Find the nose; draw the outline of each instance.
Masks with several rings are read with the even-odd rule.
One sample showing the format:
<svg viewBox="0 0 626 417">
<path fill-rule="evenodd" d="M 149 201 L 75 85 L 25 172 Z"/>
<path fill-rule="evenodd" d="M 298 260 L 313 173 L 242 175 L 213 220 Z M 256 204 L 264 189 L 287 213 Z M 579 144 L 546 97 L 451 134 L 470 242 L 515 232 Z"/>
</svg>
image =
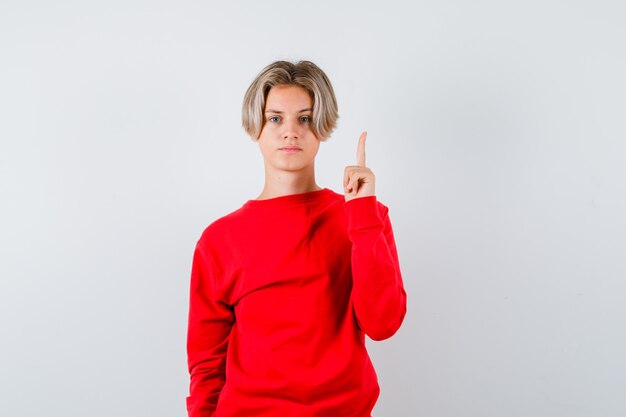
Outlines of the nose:
<svg viewBox="0 0 626 417">
<path fill-rule="evenodd" d="M 288 119 L 283 123 L 283 128 L 282 135 L 283 139 L 298 139 L 301 134 L 301 127 L 298 123 L 298 120 Z"/>
</svg>

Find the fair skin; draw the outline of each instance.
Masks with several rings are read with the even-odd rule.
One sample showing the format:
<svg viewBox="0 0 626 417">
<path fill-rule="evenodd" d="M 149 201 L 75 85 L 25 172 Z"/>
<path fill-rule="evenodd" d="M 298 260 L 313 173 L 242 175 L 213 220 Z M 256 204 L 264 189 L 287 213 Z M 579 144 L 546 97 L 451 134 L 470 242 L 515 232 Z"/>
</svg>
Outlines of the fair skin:
<svg viewBox="0 0 626 417">
<path fill-rule="evenodd" d="M 321 142 L 311 129 L 313 100 L 306 90 L 301 87 L 293 85 L 279 85 L 271 88 L 266 99 L 264 116 L 265 122 L 258 140 L 259 147 L 264 159 L 265 181 L 263 190 L 256 200 L 267 199 L 286 195 L 303 193 L 321 190 L 315 179 L 315 159 Z M 343 181 L 345 200 L 375 195 L 375 177 L 371 170 L 365 166 L 365 144 L 366 132 L 362 132 L 357 147 L 357 164 L 345 167 Z"/>
</svg>

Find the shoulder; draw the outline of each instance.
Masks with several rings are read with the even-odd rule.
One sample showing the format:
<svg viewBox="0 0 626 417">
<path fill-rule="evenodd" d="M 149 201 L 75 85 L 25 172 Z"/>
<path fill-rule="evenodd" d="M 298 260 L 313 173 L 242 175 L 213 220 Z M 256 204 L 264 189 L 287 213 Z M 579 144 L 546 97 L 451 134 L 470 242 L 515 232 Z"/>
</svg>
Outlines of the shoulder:
<svg viewBox="0 0 626 417">
<path fill-rule="evenodd" d="M 233 231 L 241 228 L 242 220 L 244 218 L 243 207 L 241 207 L 214 220 L 202 231 L 198 240 L 198 245 L 205 246 L 222 241 L 233 233 Z"/>
</svg>

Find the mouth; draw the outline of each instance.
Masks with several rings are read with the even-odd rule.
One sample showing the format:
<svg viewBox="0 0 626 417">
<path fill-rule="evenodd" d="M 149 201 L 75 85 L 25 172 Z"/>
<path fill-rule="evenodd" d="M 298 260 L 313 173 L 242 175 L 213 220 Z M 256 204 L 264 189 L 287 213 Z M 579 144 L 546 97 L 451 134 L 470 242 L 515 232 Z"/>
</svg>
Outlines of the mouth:
<svg viewBox="0 0 626 417">
<path fill-rule="evenodd" d="M 285 146 L 287 147 L 282 147 L 278 149 L 285 152 L 293 153 L 291 152 L 297 152 L 302 150 L 301 148 L 294 146 Z"/>
</svg>

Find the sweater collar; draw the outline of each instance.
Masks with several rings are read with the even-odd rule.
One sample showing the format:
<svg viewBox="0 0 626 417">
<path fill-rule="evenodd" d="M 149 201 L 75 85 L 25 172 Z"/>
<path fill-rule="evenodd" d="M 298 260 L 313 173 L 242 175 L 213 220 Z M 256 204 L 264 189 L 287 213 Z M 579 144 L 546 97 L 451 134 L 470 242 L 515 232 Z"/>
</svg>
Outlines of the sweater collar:
<svg viewBox="0 0 626 417">
<path fill-rule="evenodd" d="M 309 192 L 285 195 L 261 200 L 248 200 L 244 205 L 244 207 L 276 207 L 280 206 L 305 203 L 323 198 L 336 193 L 325 187 L 319 190 Z"/>
</svg>

